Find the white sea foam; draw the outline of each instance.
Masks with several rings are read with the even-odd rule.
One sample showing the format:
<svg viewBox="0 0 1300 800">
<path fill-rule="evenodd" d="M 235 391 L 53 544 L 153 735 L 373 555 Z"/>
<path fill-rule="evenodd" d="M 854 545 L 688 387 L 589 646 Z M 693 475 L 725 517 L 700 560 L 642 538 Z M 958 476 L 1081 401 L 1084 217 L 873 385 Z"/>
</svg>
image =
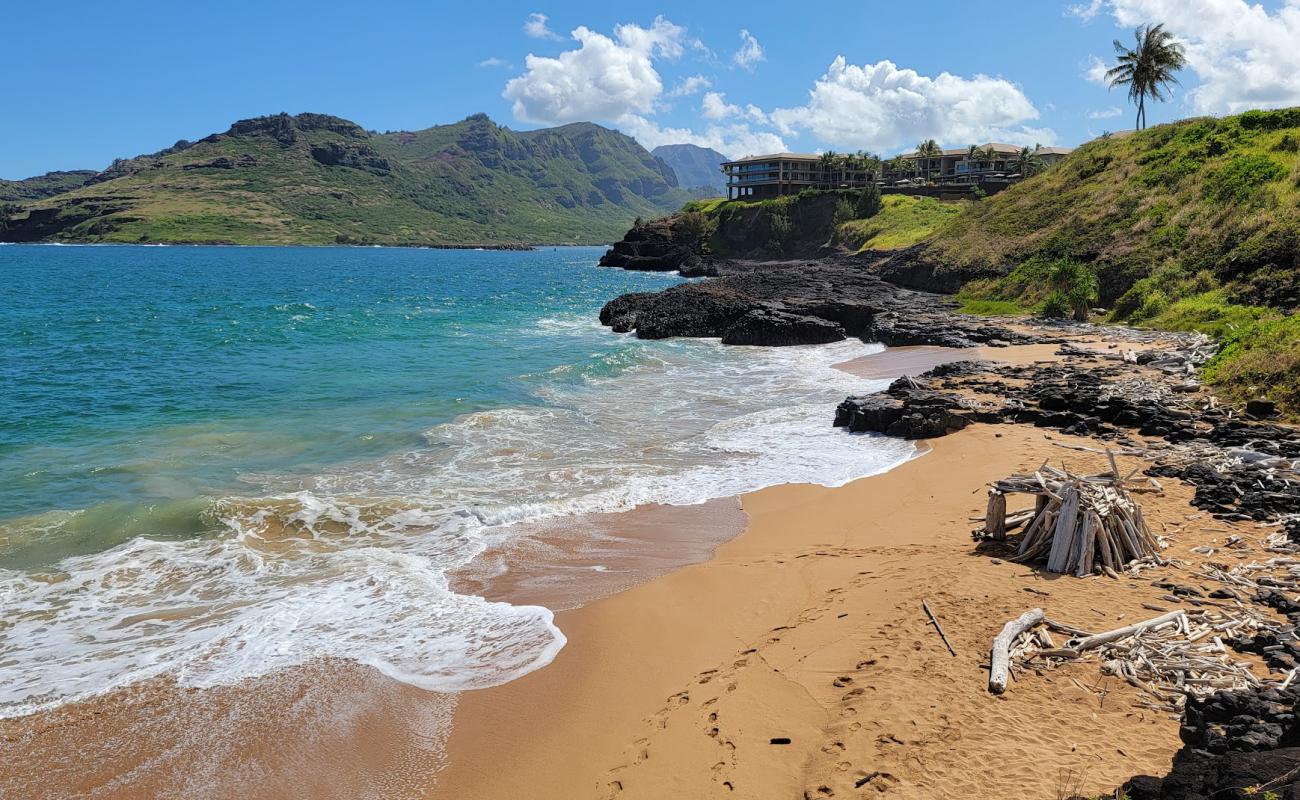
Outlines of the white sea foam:
<svg viewBox="0 0 1300 800">
<path fill-rule="evenodd" d="M 350 659 L 422 688 L 449 691 L 500 684 L 548 663 L 565 643 L 547 608 L 492 602 L 450 591 L 447 576 L 510 534 L 508 523 L 572 514 L 627 509 L 644 503 L 692 504 L 780 483 L 803 482 L 834 486 L 887 469 L 914 454 L 910 443 L 846 434 L 829 425 L 834 405 L 846 395 L 881 387 L 831 367 L 872 350 L 858 342 L 784 349 L 728 348 L 714 341 L 680 340 L 654 343 L 622 340 L 621 348 L 561 374 L 532 377 L 533 402 L 464 416 L 427 432 L 428 446 L 312 476 L 261 477 L 272 491 L 265 497 L 220 499 L 211 510 L 227 532 L 200 540 L 158 541 L 138 538 L 105 552 L 66 559 L 47 575 L 0 571 L 0 596 L 10 628 L 0 633 L 0 716 L 14 716 L 166 673 L 194 687 L 226 684 L 323 657 Z M 588 321 L 556 318 L 535 326 L 548 335 L 565 336 Z"/>
</svg>

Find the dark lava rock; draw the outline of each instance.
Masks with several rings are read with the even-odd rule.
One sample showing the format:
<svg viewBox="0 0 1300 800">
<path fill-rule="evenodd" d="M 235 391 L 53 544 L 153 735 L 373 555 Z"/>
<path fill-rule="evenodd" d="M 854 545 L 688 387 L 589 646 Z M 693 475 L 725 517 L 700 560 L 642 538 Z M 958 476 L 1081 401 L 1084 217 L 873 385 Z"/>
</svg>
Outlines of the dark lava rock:
<svg viewBox="0 0 1300 800">
<path fill-rule="evenodd" d="M 1265 399 L 1256 399 L 1246 402 L 1245 413 L 1250 416 L 1259 419 L 1266 419 L 1277 415 L 1276 404 L 1272 401 Z"/>
<path fill-rule="evenodd" d="M 1205 699 L 1190 698 L 1184 712 L 1180 733 L 1184 746 L 1175 757 L 1170 773 L 1163 778 L 1139 775 L 1124 786 L 1131 800 L 1208 800 L 1212 798 L 1234 798 L 1259 797 L 1263 791 L 1272 791 L 1280 798 L 1300 799 L 1300 747 L 1300 728 L 1296 724 L 1296 688 L 1281 692 L 1273 688 L 1249 692 L 1219 692 Z"/>
<path fill-rule="evenodd" d="M 940 437 L 970 425 L 971 420 L 957 412 L 960 406 L 955 396 L 923 388 L 891 388 L 889 393 L 848 398 L 837 407 L 834 423 L 836 427 L 845 427 L 851 432 L 876 432 L 907 439 L 919 439 Z"/>
<path fill-rule="evenodd" d="M 747 312 L 727 328 L 722 335 L 722 343 L 732 345 L 786 346 L 794 345 L 819 344 L 840 341 L 846 338 L 844 328 L 838 323 L 815 317 L 799 315 L 772 308 L 757 308 Z"/>
<path fill-rule="evenodd" d="M 683 271 L 683 273 L 704 274 L 701 263 L 703 259 L 697 251 L 674 234 L 671 217 L 643 223 L 632 228 L 621 241 L 617 242 L 599 259 L 599 265 L 638 271 Z"/>
</svg>

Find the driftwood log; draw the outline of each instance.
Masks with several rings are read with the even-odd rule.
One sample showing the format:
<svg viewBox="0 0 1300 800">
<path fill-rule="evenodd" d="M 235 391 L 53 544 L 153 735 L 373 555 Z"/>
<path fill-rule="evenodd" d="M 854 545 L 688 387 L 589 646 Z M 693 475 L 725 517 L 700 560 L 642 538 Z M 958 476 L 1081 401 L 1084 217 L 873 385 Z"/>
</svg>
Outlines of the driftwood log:
<svg viewBox="0 0 1300 800">
<path fill-rule="evenodd" d="M 1001 631 L 994 639 L 991 652 L 989 690 L 996 695 L 1005 692 L 1009 678 L 1010 654 L 1011 644 L 1023 633 L 1033 628 L 1043 621 L 1044 611 L 1039 607 L 1026 612 L 1017 618 L 1006 623 Z"/>
</svg>

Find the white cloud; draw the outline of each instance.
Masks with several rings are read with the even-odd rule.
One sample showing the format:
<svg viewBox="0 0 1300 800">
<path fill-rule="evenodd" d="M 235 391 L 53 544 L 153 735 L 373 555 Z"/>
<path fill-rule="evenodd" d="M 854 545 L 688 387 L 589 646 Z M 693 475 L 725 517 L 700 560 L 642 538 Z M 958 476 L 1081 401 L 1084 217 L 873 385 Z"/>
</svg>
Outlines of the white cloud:
<svg viewBox="0 0 1300 800">
<path fill-rule="evenodd" d="M 1114 118 L 1123 115 L 1123 109 L 1117 106 L 1112 106 L 1103 110 L 1095 110 L 1089 111 L 1086 115 L 1087 119 L 1096 120 Z"/>
<path fill-rule="evenodd" d="M 679 97 L 690 96 L 696 94 L 702 90 L 711 87 L 712 83 L 709 79 L 702 75 L 694 75 L 681 80 L 675 88 L 668 93 L 668 97 Z"/>
<path fill-rule="evenodd" d="M 1161 22 L 1185 45 L 1189 67 L 1200 81 L 1188 94 L 1188 102 L 1197 113 L 1237 113 L 1249 109 L 1300 105 L 1300 0 L 1283 0 L 1282 6 L 1271 12 L 1260 3 L 1249 4 L 1244 0 L 1103 0 L 1117 24 L 1126 27 Z"/>
<path fill-rule="evenodd" d="M 527 55 L 525 73 L 508 81 L 502 96 L 511 101 L 515 118 L 536 123 L 553 124 L 585 120 L 616 121 L 628 115 L 651 113 L 663 93 L 663 82 L 653 63 L 656 58 L 677 58 L 682 55 L 685 29 L 658 16 L 648 28 L 630 24 L 616 26 L 613 38 L 580 26 L 570 34 L 579 45 L 578 49 L 565 51 L 555 58 Z"/>
<path fill-rule="evenodd" d="M 549 16 L 535 12 L 530 14 L 523 26 L 524 33 L 532 38 L 545 39 L 557 41 L 563 39 L 548 27 Z"/>
<path fill-rule="evenodd" d="M 1082 71 L 1083 77 L 1089 81 L 1104 86 L 1108 86 L 1109 82 L 1106 76 L 1111 66 L 1101 58 L 1095 55 L 1090 55 Z"/>
<path fill-rule="evenodd" d="M 756 64 L 766 59 L 766 54 L 758 40 L 747 29 L 743 29 L 738 33 L 742 43 L 740 48 L 733 56 L 733 62 L 744 69 L 752 70 Z"/>
<path fill-rule="evenodd" d="M 726 120 L 736 121 L 742 119 L 758 123 L 769 123 L 769 117 L 761 108 L 749 103 L 744 107 L 728 103 L 725 98 L 725 94 L 717 92 L 708 92 L 703 96 L 701 104 L 701 113 L 704 118 L 717 121 Z"/>
<path fill-rule="evenodd" d="M 690 128 L 661 127 L 654 121 L 632 114 L 618 123 L 619 128 L 635 138 L 648 150 L 663 144 L 693 144 L 714 149 L 729 157 L 788 151 L 788 147 L 783 139 L 774 132 L 758 130 L 746 123 L 722 124 L 711 124 L 698 132 Z"/>
<path fill-rule="evenodd" d="M 1039 118 L 1039 112 L 1018 86 L 1004 79 L 981 75 L 967 78 L 944 73 L 932 78 L 886 61 L 860 66 L 848 64 L 843 56 L 838 56 L 823 76 L 816 81 L 806 106 L 773 110 L 770 116 L 782 133 L 789 135 L 803 129 L 838 148 L 864 148 L 882 152 L 913 146 L 917 141 L 932 137 L 944 144 L 959 145 L 997 140 L 1019 144 L 1054 143 L 1056 134 L 1050 129 L 1029 127 L 1025 124 Z"/>
<path fill-rule="evenodd" d="M 508 69 L 514 66 L 507 61 L 497 57 L 490 57 L 479 62 L 478 62 L 477 66 L 481 68 L 504 68 Z"/>
<path fill-rule="evenodd" d="M 1066 15 L 1076 17 L 1085 22 L 1090 22 L 1102 11 L 1103 0 L 1090 0 L 1090 2 L 1084 3 L 1073 4 L 1067 7 L 1066 11 Z"/>
</svg>

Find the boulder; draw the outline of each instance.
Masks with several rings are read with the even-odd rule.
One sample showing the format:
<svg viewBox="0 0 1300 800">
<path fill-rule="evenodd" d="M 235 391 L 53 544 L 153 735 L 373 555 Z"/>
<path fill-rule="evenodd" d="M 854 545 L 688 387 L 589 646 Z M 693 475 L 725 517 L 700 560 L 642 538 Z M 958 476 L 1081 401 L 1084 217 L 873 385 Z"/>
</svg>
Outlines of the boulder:
<svg viewBox="0 0 1300 800">
<path fill-rule="evenodd" d="M 1273 401 L 1261 398 L 1248 401 L 1245 408 L 1246 414 L 1257 419 L 1266 419 L 1277 415 L 1276 405 Z"/>
<path fill-rule="evenodd" d="M 722 344 L 734 345 L 785 346 L 828 343 L 846 339 L 844 328 L 838 323 L 816 317 L 799 315 L 772 308 L 757 308 L 747 312 L 729 326 L 722 334 Z"/>
</svg>

